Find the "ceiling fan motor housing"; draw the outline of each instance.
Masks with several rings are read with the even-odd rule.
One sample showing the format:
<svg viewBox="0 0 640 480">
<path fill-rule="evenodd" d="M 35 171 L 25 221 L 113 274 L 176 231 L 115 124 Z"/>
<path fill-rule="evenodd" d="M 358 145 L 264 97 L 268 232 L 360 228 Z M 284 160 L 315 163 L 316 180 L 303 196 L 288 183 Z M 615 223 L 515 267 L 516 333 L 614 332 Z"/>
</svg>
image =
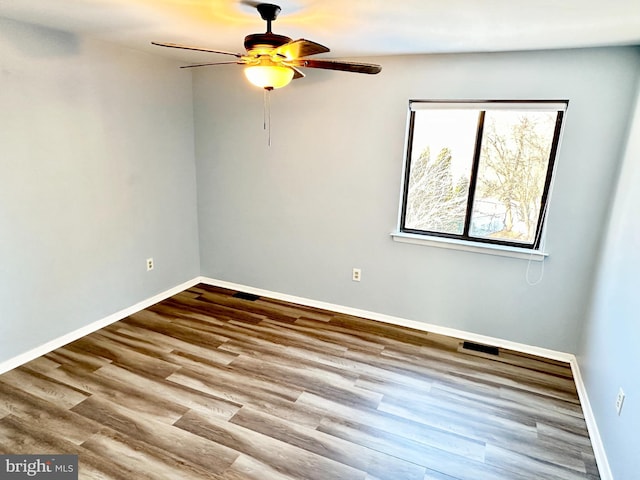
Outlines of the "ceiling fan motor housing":
<svg viewBox="0 0 640 480">
<path fill-rule="evenodd" d="M 246 51 L 250 54 L 255 51 L 259 54 L 260 53 L 271 50 L 292 41 L 291 37 L 270 33 L 258 33 L 245 36 L 244 44 Z"/>
</svg>

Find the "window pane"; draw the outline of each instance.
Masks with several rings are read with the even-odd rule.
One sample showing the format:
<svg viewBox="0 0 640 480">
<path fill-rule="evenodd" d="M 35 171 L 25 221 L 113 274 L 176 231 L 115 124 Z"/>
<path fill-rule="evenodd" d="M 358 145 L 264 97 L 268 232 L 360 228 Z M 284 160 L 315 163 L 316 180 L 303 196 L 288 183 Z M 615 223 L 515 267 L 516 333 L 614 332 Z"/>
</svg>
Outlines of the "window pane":
<svg viewBox="0 0 640 480">
<path fill-rule="evenodd" d="M 486 111 L 478 171 L 478 175 L 469 234 L 475 237 L 491 238 L 530 244 L 534 243 L 552 143 L 554 135 L 557 112 L 533 111 L 502 111 Z"/>
<path fill-rule="evenodd" d="M 470 176 L 479 112 L 475 110 L 445 110 L 429 109 L 415 112 L 404 228 L 417 230 L 455 234 L 463 234 Z"/>
</svg>

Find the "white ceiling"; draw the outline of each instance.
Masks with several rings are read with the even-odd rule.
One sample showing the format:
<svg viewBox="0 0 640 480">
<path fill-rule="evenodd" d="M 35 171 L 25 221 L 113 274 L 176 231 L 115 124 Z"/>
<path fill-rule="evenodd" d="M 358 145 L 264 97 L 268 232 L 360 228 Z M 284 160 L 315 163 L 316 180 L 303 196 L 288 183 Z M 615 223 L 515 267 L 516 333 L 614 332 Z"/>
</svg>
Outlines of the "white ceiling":
<svg viewBox="0 0 640 480">
<path fill-rule="evenodd" d="M 372 0 L 278 0 L 283 12 L 273 26 L 273 31 L 294 38 L 305 38 L 329 46 L 333 52 L 323 56 L 339 58 L 376 55 L 427 53 L 520 50 L 629 44 L 640 44 L 640 0 L 404 0 L 394 1 Z M 150 46 L 151 41 L 181 43 L 242 53 L 244 35 L 265 31 L 265 24 L 248 0 L 0 0 L 0 16 L 63 30 L 81 33 L 112 42 L 188 61 L 219 61 L 219 56 Z"/>
</svg>

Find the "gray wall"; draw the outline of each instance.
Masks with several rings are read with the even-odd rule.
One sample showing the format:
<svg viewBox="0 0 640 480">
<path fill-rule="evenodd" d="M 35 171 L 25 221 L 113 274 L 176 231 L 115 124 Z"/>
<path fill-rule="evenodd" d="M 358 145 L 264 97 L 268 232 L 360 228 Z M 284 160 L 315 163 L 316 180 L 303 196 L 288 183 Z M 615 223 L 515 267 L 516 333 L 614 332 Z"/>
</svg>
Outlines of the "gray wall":
<svg viewBox="0 0 640 480">
<path fill-rule="evenodd" d="M 197 276 L 199 271 L 195 183 L 191 74 L 178 70 L 176 63 L 65 33 L 0 19 L 0 362 L 102 318 Z M 155 257 L 155 271 L 146 273 L 145 258 Z"/>
<path fill-rule="evenodd" d="M 640 305 L 638 274 L 640 265 L 640 100 L 636 103 L 635 116 L 617 190 L 593 295 L 593 303 L 588 317 L 583 341 L 578 358 L 591 403 L 615 478 L 620 480 L 637 478 L 640 470 L 640 457 L 638 453 L 638 433 L 640 429 L 640 384 L 638 370 L 640 366 L 640 323 L 639 319 Z M 621 416 L 616 416 L 615 401 L 620 386 L 625 391 L 626 397 Z"/>
<path fill-rule="evenodd" d="M 563 351 L 575 352 L 586 310 L 596 256 L 619 162 L 640 64 L 638 51 L 631 48 L 492 54 L 390 57 L 371 60 L 383 63 L 383 73 L 372 77 L 344 73 L 307 70 L 308 77 L 272 94 L 272 147 L 267 147 L 262 125 L 263 94 L 247 85 L 240 69 L 226 66 L 199 70 L 194 74 L 194 96 L 201 269 L 203 275 L 247 285 L 431 323 Z M 570 99 L 550 213 L 544 278 L 538 286 L 530 286 L 525 279 L 528 261 L 393 242 L 389 235 L 396 225 L 405 132 L 407 102 L 411 99 Z M 350 280 L 352 267 L 362 267 L 362 282 L 355 283 Z M 531 278 L 537 279 L 540 264 L 532 264 Z"/>
</svg>

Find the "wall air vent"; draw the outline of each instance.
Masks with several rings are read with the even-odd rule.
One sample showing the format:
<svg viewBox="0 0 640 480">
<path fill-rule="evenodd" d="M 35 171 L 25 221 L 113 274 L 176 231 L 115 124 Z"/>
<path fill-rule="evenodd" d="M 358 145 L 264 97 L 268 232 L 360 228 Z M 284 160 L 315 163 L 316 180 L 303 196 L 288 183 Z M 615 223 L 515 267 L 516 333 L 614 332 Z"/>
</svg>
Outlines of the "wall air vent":
<svg viewBox="0 0 640 480">
<path fill-rule="evenodd" d="M 466 350 L 470 352 L 467 353 L 477 352 L 482 353 L 489 355 L 499 356 L 499 348 L 497 347 L 480 344 L 475 343 L 466 341 L 464 341 L 461 349 L 462 351 Z"/>
<path fill-rule="evenodd" d="M 255 301 L 261 298 L 260 297 L 260 296 L 245 292 L 236 292 L 232 297 L 237 298 L 249 301 Z"/>
</svg>

